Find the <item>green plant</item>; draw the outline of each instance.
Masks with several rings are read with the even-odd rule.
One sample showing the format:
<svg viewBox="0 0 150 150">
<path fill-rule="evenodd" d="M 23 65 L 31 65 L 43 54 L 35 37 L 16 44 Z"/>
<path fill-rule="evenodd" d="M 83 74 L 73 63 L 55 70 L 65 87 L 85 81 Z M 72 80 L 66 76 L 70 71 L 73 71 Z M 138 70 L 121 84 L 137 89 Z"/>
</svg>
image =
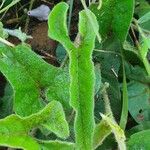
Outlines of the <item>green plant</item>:
<svg viewBox="0 0 150 150">
<path fill-rule="evenodd" d="M 63 67 L 55 67 L 47 63 L 38 55 L 33 52 L 30 46 L 26 44 L 22 41 L 21 45 L 16 46 L 4 39 L 8 37 L 1 23 L 0 28 L 0 59 L 0 70 L 9 82 L 6 87 L 4 96 L 2 99 L 3 106 L 1 110 L 0 115 L 4 119 L 0 119 L 0 146 L 25 149 L 25 150 L 40 149 L 46 150 L 50 149 L 59 150 L 82 150 L 105 149 L 103 143 L 111 138 L 111 133 L 113 133 L 116 141 L 120 150 L 144 148 L 147 150 L 149 147 L 148 143 L 149 139 L 149 129 L 146 124 L 137 118 L 140 108 L 144 113 L 145 121 L 149 121 L 149 88 L 147 83 L 149 82 L 149 66 L 146 57 L 149 46 L 149 39 L 145 31 L 140 25 L 148 21 L 147 15 L 139 20 L 133 20 L 132 29 L 140 32 L 140 41 L 136 47 L 139 51 L 139 55 L 134 49 L 128 39 L 128 32 L 133 16 L 134 0 L 125 0 L 121 1 L 107 0 L 97 3 L 93 0 L 88 8 L 84 0 L 81 1 L 84 8 L 79 14 L 78 33 L 74 42 L 71 41 L 69 35 L 70 30 L 67 29 L 67 12 L 69 7 L 67 3 L 63 2 L 57 4 L 50 13 L 48 21 L 48 34 L 50 38 L 55 40 L 62 44 L 66 51 L 69 58 L 69 69 L 63 62 Z M 131 52 L 136 55 L 146 68 L 147 72 L 140 67 L 130 65 L 126 57 L 126 53 Z M 130 130 L 127 136 L 127 143 L 125 135 L 126 130 L 126 125 L 128 121 L 128 110 L 136 122 L 142 124 Z M 70 27 L 71 14 L 73 1 L 72 0 L 69 18 L 69 29 Z M 143 145 L 137 138 L 143 139 L 144 135 L 146 138 Z M 135 106 L 135 105 L 138 99 L 141 105 Z M 122 107 L 120 107 L 121 103 L 121 89 L 122 91 Z M 94 67 L 94 62 L 101 63 Z M 119 126 L 118 124 L 119 120 L 117 116 L 121 116 Z M 4 109 L 10 107 L 9 112 Z M 99 100 L 94 100 L 97 95 Z M 114 144 L 111 148 L 117 148 Z M 140 130 L 144 127 L 145 131 Z M 142 94 L 146 92 L 143 98 Z M 122 81 L 120 85 L 119 79 Z M 110 146 L 107 142 L 106 146 Z"/>
</svg>

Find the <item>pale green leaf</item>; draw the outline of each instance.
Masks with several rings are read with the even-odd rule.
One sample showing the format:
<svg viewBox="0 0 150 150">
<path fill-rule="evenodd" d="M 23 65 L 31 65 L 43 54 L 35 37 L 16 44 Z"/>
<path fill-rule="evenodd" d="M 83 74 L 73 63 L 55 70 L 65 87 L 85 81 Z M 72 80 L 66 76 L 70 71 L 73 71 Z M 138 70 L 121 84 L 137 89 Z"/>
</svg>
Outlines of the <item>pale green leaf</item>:
<svg viewBox="0 0 150 150">
<path fill-rule="evenodd" d="M 124 132 L 120 127 L 115 121 L 116 120 L 114 120 L 109 117 L 105 115 L 101 114 L 102 119 L 108 124 L 114 134 L 116 140 L 118 144 L 118 148 L 122 150 L 126 150 L 126 146 L 125 142 L 126 138 Z"/>
<path fill-rule="evenodd" d="M 44 109 L 39 112 L 35 114 L 33 114 L 27 117 L 22 118 L 16 115 L 11 115 L 5 118 L 0 120 L 0 144 L 1 146 L 5 146 L 17 148 L 22 148 L 26 150 L 39 150 L 39 146 L 37 142 L 32 138 L 30 134 L 29 135 L 30 130 L 48 121 L 53 121 L 53 118 L 56 116 L 59 121 L 58 122 L 55 118 L 55 123 L 60 125 L 60 119 L 61 121 L 61 127 L 62 129 L 67 128 L 67 122 L 64 120 L 63 119 L 64 115 L 60 103 L 56 101 L 53 101 L 47 105 Z M 57 114 L 58 112 L 58 116 Z"/>
<path fill-rule="evenodd" d="M 143 15 L 145 16 L 142 16 L 139 20 L 138 18 L 138 23 L 141 24 L 146 22 L 150 20 L 150 12 L 147 13 Z"/>
<path fill-rule="evenodd" d="M 94 149 L 101 145 L 106 138 L 111 132 L 112 131 L 109 125 L 103 120 L 101 120 L 99 124 L 97 124 L 94 130 L 94 132 L 93 145 Z"/>
</svg>

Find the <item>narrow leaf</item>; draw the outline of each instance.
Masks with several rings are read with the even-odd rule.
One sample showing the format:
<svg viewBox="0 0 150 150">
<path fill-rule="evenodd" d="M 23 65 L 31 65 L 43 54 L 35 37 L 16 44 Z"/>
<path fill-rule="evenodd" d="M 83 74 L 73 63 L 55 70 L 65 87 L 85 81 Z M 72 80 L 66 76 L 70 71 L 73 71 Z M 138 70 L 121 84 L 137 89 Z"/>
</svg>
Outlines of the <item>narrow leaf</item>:
<svg viewBox="0 0 150 150">
<path fill-rule="evenodd" d="M 115 121 L 115 120 L 110 119 L 108 116 L 101 114 L 102 119 L 105 121 L 106 121 L 106 122 L 110 127 L 115 136 L 115 138 L 118 144 L 119 149 L 122 150 L 126 150 L 126 146 L 125 141 L 126 140 L 124 132 Z"/>
<path fill-rule="evenodd" d="M 102 144 L 106 137 L 111 133 L 111 129 L 109 125 L 103 120 L 100 120 L 102 121 L 98 124 L 96 126 L 94 130 L 94 134 L 93 145 L 94 150 L 95 149 Z"/>
<path fill-rule="evenodd" d="M 94 67 L 91 57 L 92 59 L 92 49 L 93 51 L 96 35 L 92 28 L 91 29 L 91 24 L 89 23 L 88 18 L 85 11 L 80 12 L 79 20 L 79 35 L 77 38 L 75 45 L 72 44 L 65 29 L 66 29 L 66 20 L 64 16 L 68 7 L 65 3 L 59 3 L 52 11 L 49 17 L 49 36 L 54 39 L 60 42 L 65 47 L 69 54 L 70 60 L 70 81 L 71 79 L 70 88 L 71 106 L 75 109 L 76 113 L 75 124 L 75 131 L 76 145 L 77 149 L 87 150 L 91 150 L 93 146 L 94 119 L 94 84 L 95 78 L 94 71 Z M 96 19 L 96 18 L 93 13 L 90 12 L 90 14 L 95 23 L 95 27 L 98 31 L 98 25 Z M 63 35 L 59 33 L 64 33 L 64 35 Z M 58 13 L 61 12 L 61 15 Z M 62 30 L 64 31 L 60 31 L 60 29 Z M 62 22 L 63 19 L 63 24 Z"/>
<path fill-rule="evenodd" d="M 123 92 L 122 90 L 123 94 L 122 111 L 121 115 L 120 126 L 123 130 L 125 130 L 128 117 L 128 92 L 127 88 L 126 75 L 125 71 L 124 60 L 122 60 L 123 62 Z"/>
<path fill-rule="evenodd" d="M 50 141 L 46 142 L 44 141 L 40 141 L 40 143 L 42 150 L 51 150 L 49 149 L 56 150 L 74 150 L 75 149 L 75 145 L 72 143 L 67 142 L 55 141 Z"/>
</svg>

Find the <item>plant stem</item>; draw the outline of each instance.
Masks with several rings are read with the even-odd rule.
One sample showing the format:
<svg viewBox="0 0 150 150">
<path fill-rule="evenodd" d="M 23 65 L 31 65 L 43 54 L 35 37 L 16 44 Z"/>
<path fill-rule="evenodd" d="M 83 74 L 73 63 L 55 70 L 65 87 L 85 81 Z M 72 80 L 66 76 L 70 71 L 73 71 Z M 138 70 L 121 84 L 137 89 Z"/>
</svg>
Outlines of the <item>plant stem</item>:
<svg viewBox="0 0 150 150">
<path fill-rule="evenodd" d="M 0 42 L 1 42 L 11 47 L 15 47 L 15 45 L 4 39 L 0 37 Z"/>
<path fill-rule="evenodd" d="M 74 0 L 70 0 L 70 7 L 69 11 L 68 24 L 68 31 L 70 34 L 70 28 L 72 15 L 73 6 Z"/>
<path fill-rule="evenodd" d="M 31 17 L 27 16 L 25 27 L 25 33 L 28 33 L 28 27 L 30 19 L 30 18 Z M 29 12 L 31 10 L 35 1 L 36 0 L 31 0 L 29 8 Z"/>
<path fill-rule="evenodd" d="M 126 80 L 125 65 L 124 60 L 122 57 L 122 61 L 123 73 L 123 100 L 121 101 L 123 101 L 122 105 L 122 109 L 120 123 L 120 127 L 124 130 L 125 130 L 128 116 L 128 95 L 127 84 Z"/>
<path fill-rule="evenodd" d="M 140 44 L 139 43 L 139 42 L 136 38 L 136 37 L 133 27 L 131 27 L 131 30 L 133 34 L 135 41 L 136 46 L 138 50 L 141 60 L 142 61 L 144 65 L 148 75 L 150 76 L 150 66 L 148 61 L 146 57 L 142 57 L 144 56 L 142 54 L 143 50 Z M 136 19 L 133 19 L 134 22 L 136 27 L 137 27 L 137 28 L 139 32 L 140 34 L 141 32 L 141 36 L 145 38 L 145 36 L 141 29 L 140 28 L 138 24 Z"/>
<path fill-rule="evenodd" d="M 111 108 L 109 98 L 107 92 L 108 87 L 109 89 L 109 83 L 105 82 L 101 91 L 103 98 L 105 106 L 105 109 L 106 115 L 109 115 L 111 119 L 115 120 L 114 119 L 113 114 Z"/>
</svg>

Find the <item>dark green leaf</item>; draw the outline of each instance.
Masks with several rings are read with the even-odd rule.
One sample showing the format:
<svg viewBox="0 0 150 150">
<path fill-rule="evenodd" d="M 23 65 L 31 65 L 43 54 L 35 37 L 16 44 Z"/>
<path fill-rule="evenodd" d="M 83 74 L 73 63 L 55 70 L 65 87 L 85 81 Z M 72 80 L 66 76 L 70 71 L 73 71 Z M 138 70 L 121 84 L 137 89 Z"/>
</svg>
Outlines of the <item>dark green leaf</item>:
<svg viewBox="0 0 150 150">
<path fill-rule="evenodd" d="M 150 148 L 150 143 L 149 145 L 150 137 L 150 130 L 145 130 L 140 132 L 139 132 L 132 135 L 131 136 L 127 143 L 128 147 L 129 150 L 149 150 Z"/>
</svg>

